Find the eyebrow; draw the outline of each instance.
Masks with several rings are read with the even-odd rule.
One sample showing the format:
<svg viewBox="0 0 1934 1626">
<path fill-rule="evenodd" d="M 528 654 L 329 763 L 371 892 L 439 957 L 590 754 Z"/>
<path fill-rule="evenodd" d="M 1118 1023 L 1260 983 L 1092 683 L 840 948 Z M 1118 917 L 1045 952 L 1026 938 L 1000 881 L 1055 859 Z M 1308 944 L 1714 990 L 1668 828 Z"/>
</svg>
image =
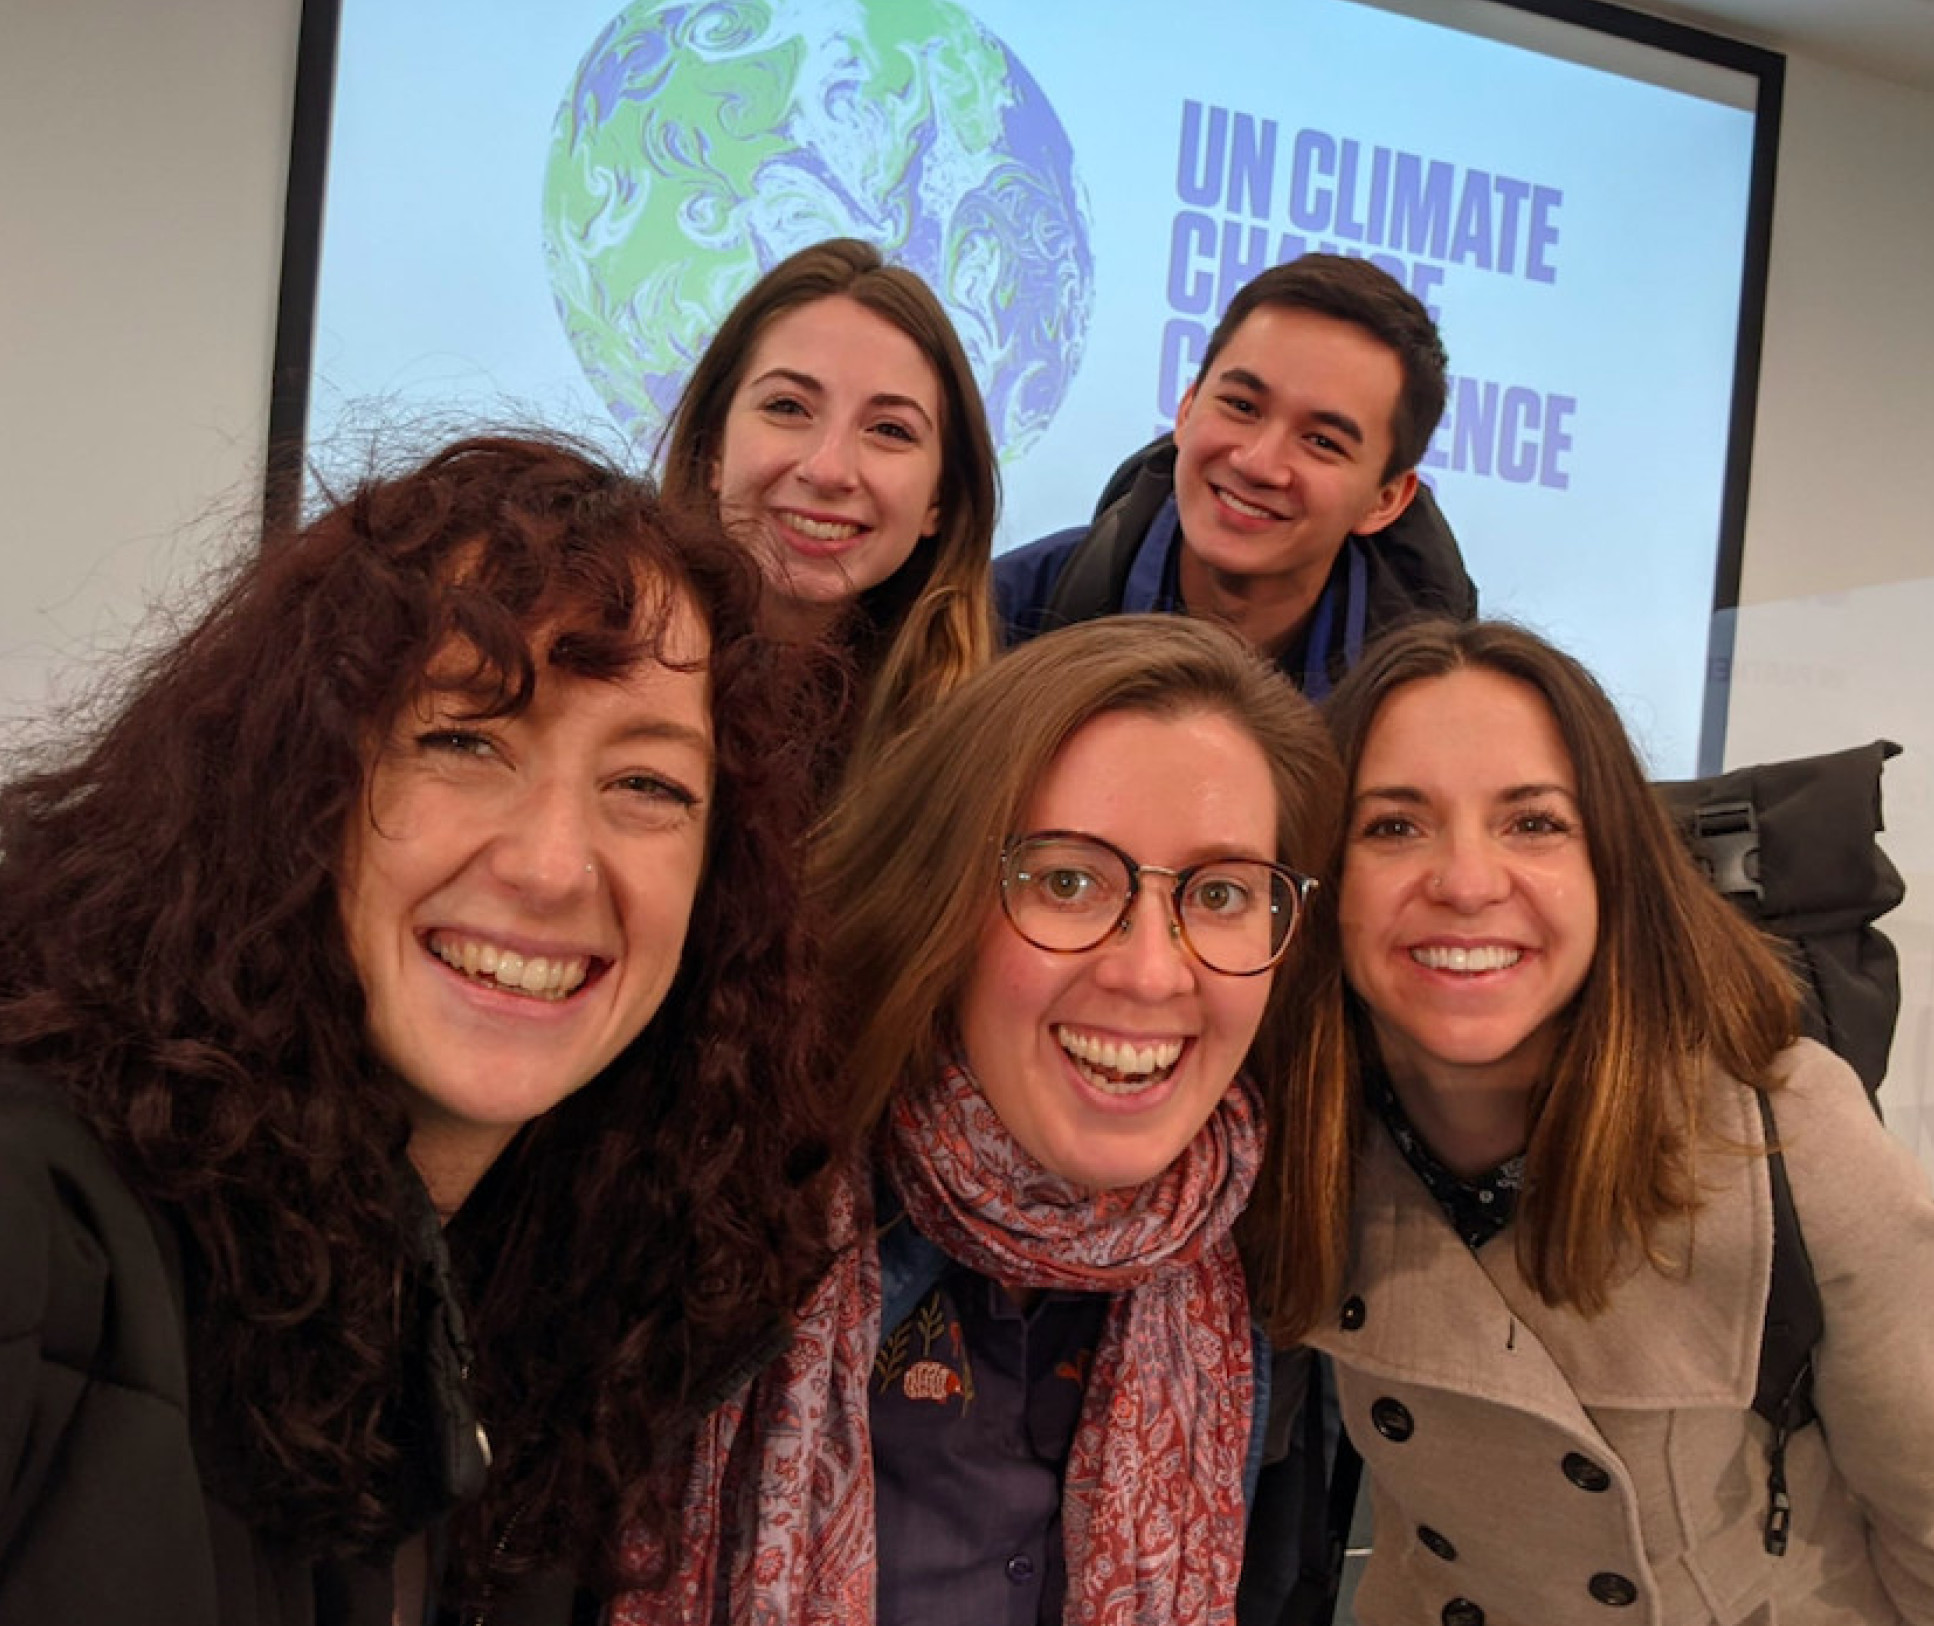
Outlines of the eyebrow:
<svg viewBox="0 0 1934 1626">
<path fill-rule="evenodd" d="M 642 741 L 659 741 L 690 746 L 711 760 L 714 755 L 713 739 L 709 733 L 669 719 L 649 719 L 623 727 L 615 737 L 614 743 L 625 744 Z"/>
<path fill-rule="evenodd" d="M 1428 805 L 1431 799 L 1422 789 L 1403 785 L 1365 787 L 1352 795 L 1350 804 L 1353 808 L 1365 802 L 1374 800 L 1392 802 L 1404 805 Z M 1561 795 L 1576 805 L 1577 791 L 1559 783 L 1533 782 L 1505 788 L 1496 798 L 1498 802 L 1513 805 L 1551 795 Z"/>
<path fill-rule="evenodd" d="M 790 382 L 796 387 L 823 396 L 826 392 L 823 382 L 811 374 L 787 367 L 773 367 L 747 381 L 748 389 L 775 380 Z M 913 412 L 932 428 L 934 419 L 921 402 L 912 397 L 892 392 L 878 392 L 868 398 L 868 404 L 875 407 L 901 408 Z"/>
<path fill-rule="evenodd" d="M 1366 435 L 1358 421 L 1348 414 L 1332 409 L 1317 409 L 1308 414 L 1312 420 L 1337 432 L 1360 446 L 1366 443 Z M 1238 385 L 1260 396 L 1268 397 L 1272 392 L 1265 381 L 1248 369 L 1232 365 L 1219 375 L 1221 381 Z"/>
</svg>

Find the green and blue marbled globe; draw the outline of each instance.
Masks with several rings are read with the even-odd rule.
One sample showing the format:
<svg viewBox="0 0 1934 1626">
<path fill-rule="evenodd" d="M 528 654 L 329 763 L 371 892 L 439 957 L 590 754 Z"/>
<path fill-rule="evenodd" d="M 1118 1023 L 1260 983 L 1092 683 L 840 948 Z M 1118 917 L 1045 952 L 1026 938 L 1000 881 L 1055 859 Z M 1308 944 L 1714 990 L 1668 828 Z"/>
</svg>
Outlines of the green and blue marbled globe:
<svg viewBox="0 0 1934 1626">
<path fill-rule="evenodd" d="M 950 0 L 640 0 L 616 15 L 584 58 L 559 109 L 545 178 L 544 245 L 557 308 L 586 375 L 632 443 L 652 448 L 693 363 L 733 303 L 764 270 L 797 249 L 830 236 L 859 236 L 930 282 L 956 324 L 985 395 L 995 442 L 1006 458 L 1023 451 L 1053 419 L 1079 365 L 1092 305 L 1093 267 L 1086 210 L 1067 135 L 1042 91 L 1004 43 Z"/>
</svg>

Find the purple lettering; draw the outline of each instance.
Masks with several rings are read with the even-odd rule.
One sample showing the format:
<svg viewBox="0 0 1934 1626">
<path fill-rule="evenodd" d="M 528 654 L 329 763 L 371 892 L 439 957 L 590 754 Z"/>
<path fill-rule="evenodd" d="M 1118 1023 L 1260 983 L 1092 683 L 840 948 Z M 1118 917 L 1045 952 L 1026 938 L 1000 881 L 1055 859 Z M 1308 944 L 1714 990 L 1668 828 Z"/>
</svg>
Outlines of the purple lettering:
<svg viewBox="0 0 1934 1626">
<path fill-rule="evenodd" d="M 1334 204 L 1333 189 L 1321 185 L 1321 180 L 1333 177 L 1336 170 L 1336 149 L 1333 139 L 1318 130 L 1305 129 L 1298 132 L 1292 153 L 1292 175 L 1288 199 L 1288 212 L 1291 223 L 1304 232 L 1319 232 L 1327 229 Z"/>
<path fill-rule="evenodd" d="M 1413 264 L 1409 281 L 1410 292 L 1423 304 L 1434 323 L 1442 323 L 1441 310 L 1432 297 L 1443 282 L 1444 272 L 1442 267 L 1419 261 Z"/>
<path fill-rule="evenodd" d="M 1444 258 L 1452 205 L 1453 171 L 1450 164 L 1436 160 L 1427 165 L 1414 154 L 1398 153 L 1392 193 L 1390 245 L 1413 257 Z"/>
<path fill-rule="evenodd" d="M 1210 216 L 1192 211 L 1178 211 L 1173 222 L 1167 286 L 1168 302 L 1173 309 L 1186 314 L 1201 315 L 1210 312 L 1214 293 L 1214 285 L 1207 263 L 1215 253 L 1216 225 Z"/>
<path fill-rule="evenodd" d="M 1498 232 L 1499 258 L 1497 269 L 1500 273 L 1509 274 L 1514 272 L 1520 205 L 1531 193 L 1529 183 L 1498 175 L 1494 184 L 1502 206 Z"/>
<path fill-rule="evenodd" d="M 1224 220 L 1221 230 L 1218 309 L 1224 309 L 1241 287 L 1272 264 L 1268 227 L 1259 225 L 1246 225 L 1233 220 Z"/>
<path fill-rule="evenodd" d="M 1564 490 L 1569 488 L 1569 473 L 1559 466 L 1559 457 L 1572 449 L 1573 441 L 1566 424 L 1578 405 L 1573 397 L 1552 394 L 1546 401 L 1543 446 L 1538 482 L 1549 489 Z"/>
<path fill-rule="evenodd" d="M 1506 391 L 1504 396 L 1502 433 L 1498 449 L 1498 467 L 1501 478 L 1514 483 L 1528 483 L 1536 477 L 1538 466 L 1538 449 L 1535 437 L 1540 415 L 1541 397 L 1530 389 L 1514 386 Z"/>
<path fill-rule="evenodd" d="M 1184 102 L 1176 187 L 1178 198 L 1189 205 L 1210 206 L 1220 202 L 1229 114 L 1221 107 L 1204 108 L 1203 104 L 1191 99 Z M 1205 112 L 1207 117 L 1207 138 L 1205 147 L 1203 125 Z"/>
<path fill-rule="evenodd" d="M 1487 271 L 1492 268 L 1492 230 L 1490 206 L 1491 178 L 1487 171 L 1467 170 L 1448 258 L 1454 261 L 1465 261 Z"/>
<path fill-rule="evenodd" d="M 1496 437 L 1497 385 L 1459 376 L 1455 381 L 1455 409 L 1453 417 L 1452 467 L 1486 476 L 1491 472 L 1491 451 Z"/>
<path fill-rule="evenodd" d="M 1531 196 L 1531 222 L 1529 230 L 1525 276 L 1529 279 L 1547 283 L 1556 283 L 1556 271 L 1547 258 L 1546 252 L 1559 242 L 1559 228 L 1550 218 L 1551 214 L 1562 205 L 1563 195 L 1560 190 L 1548 187 L 1535 187 Z"/>
<path fill-rule="evenodd" d="M 1268 220 L 1272 212 L 1277 126 L 1273 120 L 1264 120 L 1259 124 L 1250 115 L 1238 113 L 1235 118 L 1231 155 L 1227 208 L 1232 211 L 1246 211 L 1253 219 Z"/>
<path fill-rule="evenodd" d="M 1371 190 L 1371 208 L 1368 228 L 1370 241 L 1381 244 L 1386 243 L 1385 228 L 1389 186 L 1390 149 L 1378 145 L 1373 151 Z"/>
<path fill-rule="evenodd" d="M 1176 317 L 1166 323 L 1163 330 L 1159 357 L 1157 387 L 1158 391 L 1157 411 L 1167 423 L 1172 424 L 1183 394 L 1200 369 L 1201 359 L 1207 348 L 1208 330 L 1200 323 Z"/>
<path fill-rule="evenodd" d="M 1364 225 L 1352 211 L 1357 187 L 1357 172 L 1359 145 L 1354 139 L 1341 141 L 1336 200 L 1332 228 L 1339 238 L 1361 242 L 1365 235 Z"/>
</svg>

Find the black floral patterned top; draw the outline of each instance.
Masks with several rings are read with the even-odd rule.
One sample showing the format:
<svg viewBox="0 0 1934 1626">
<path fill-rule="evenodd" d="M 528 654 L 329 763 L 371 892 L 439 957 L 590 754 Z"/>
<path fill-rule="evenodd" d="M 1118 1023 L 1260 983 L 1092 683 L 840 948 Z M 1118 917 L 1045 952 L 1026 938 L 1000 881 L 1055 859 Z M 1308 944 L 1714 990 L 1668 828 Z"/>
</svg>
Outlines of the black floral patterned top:
<svg viewBox="0 0 1934 1626">
<path fill-rule="evenodd" d="M 1523 1184 L 1524 1155 L 1518 1154 L 1480 1175 L 1468 1178 L 1457 1175 L 1443 1165 L 1409 1121 L 1386 1074 L 1379 1067 L 1366 1075 L 1366 1092 L 1369 1105 L 1388 1130 L 1399 1149 L 1464 1243 L 1475 1252 L 1500 1232 L 1512 1219 Z"/>
</svg>

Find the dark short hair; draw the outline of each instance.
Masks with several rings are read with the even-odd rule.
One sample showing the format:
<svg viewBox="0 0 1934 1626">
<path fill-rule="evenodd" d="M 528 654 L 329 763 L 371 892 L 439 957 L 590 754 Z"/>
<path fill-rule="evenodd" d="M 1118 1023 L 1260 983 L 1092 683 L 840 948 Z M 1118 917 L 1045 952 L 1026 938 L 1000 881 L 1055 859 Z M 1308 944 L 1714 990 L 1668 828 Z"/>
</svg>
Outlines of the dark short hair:
<svg viewBox="0 0 1934 1626">
<path fill-rule="evenodd" d="M 1440 335 L 1425 306 L 1391 275 L 1368 259 L 1314 252 L 1264 271 L 1238 290 L 1211 335 L 1198 378 L 1206 380 L 1213 362 L 1244 321 L 1260 307 L 1306 310 L 1356 325 L 1395 352 L 1404 380 L 1391 418 L 1392 452 L 1382 476 L 1387 480 L 1420 464 L 1443 413 L 1447 395 L 1447 355 Z"/>
</svg>

